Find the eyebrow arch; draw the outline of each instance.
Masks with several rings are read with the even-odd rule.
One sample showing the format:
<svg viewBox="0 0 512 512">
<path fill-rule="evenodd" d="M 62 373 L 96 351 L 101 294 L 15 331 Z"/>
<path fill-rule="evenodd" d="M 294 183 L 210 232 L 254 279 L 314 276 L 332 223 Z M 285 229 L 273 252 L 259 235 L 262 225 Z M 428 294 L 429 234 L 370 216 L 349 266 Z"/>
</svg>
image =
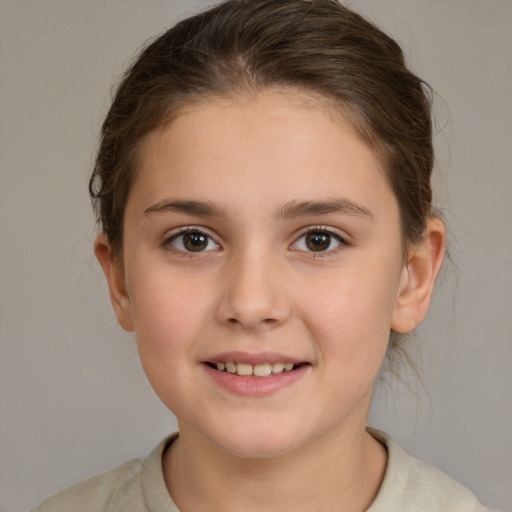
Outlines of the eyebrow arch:
<svg viewBox="0 0 512 512">
<path fill-rule="evenodd" d="M 225 211 L 221 208 L 213 203 L 208 201 L 191 200 L 181 199 L 165 199 L 151 206 L 144 211 L 144 215 L 150 215 L 170 212 L 194 215 L 201 217 L 225 217 Z"/>
<path fill-rule="evenodd" d="M 275 213 L 276 219 L 288 219 L 296 217 L 306 216 L 323 215 L 333 213 L 338 213 L 346 215 L 355 216 L 371 219 L 375 219 L 373 213 L 365 207 L 350 200 L 343 198 L 335 198 L 322 201 L 291 201 L 278 208 Z"/>
</svg>

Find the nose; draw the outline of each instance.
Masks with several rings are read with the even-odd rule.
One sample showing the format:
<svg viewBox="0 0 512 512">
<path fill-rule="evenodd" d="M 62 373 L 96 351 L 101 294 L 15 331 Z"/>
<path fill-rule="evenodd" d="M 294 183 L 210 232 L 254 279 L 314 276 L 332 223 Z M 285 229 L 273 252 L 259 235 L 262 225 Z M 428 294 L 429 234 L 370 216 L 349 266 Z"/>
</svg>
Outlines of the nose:
<svg viewBox="0 0 512 512">
<path fill-rule="evenodd" d="M 219 321 L 225 325 L 254 331 L 271 329 L 283 324 L 289 317 L 291 308 L 287 295 L 286 279 L 277 258 L 259 251 L 246 250 L 242 254 L 234 255 L 225 262 L 225 268 L 219 284 L 221 291 L 217 311 Z"/>
</svg>

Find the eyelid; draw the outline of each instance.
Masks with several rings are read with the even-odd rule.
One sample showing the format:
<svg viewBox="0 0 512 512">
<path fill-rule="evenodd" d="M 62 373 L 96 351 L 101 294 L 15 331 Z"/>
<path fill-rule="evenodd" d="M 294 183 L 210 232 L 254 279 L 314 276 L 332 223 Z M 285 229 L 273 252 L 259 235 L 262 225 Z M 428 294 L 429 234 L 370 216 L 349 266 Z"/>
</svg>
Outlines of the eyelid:
<svg viewBox="0 0 512 512">
<path fill-rule="evenodd" d="M 321 225 L 315 225 L 303 228 L 294 236 L 294 241 L 289 247 L 293 250 L 298 241 L 303 237 L 311 233 L 324 233 L 328 234 L 338 241 L 340 245 L 334 248 L 323 251 L 308 251 L 300 249 L 295 249 L 299 252 L 307 253 L 308 256 L 317 257 L 328 256 L 341 250 L 345 247 L 352 245 L 347 239 L 347 235 L 343 234 L 340 230 L 331 226 Z M 222 249 L 222 245 L 218 240 L 217 236 L 211 233 L 211 230 L 202 226 L 194 225 L 188 225 L 175 228 L 167 232 L 163 238 L 162 246 L 181 255 L 192 256 L 197 256 L 201 254 L 213 252 L 212 249 L 194 252 L 181 250 L 170 244 L 181 235 L 189 233 L 199 233 L 203 234 L 212 240 L 216 245 L 218 249 Z"/>
<path fill-rule="evenodd" d="M 212 234 L 210 230 L 202 226 L 190 225 L 188 226 L 182 226 L 171 230 L 166 233 L 163 238 L 162 246 L 179 254 L 189 256 L 197 256 L 201 254 L 209 253 L 213 251 L 213 249 L 194 252 L 195 251 L 186 251 L 179 249 L 172 245 L 172 242 L 182 235 L 190 233 L 199 233 L 208 237 L 217 246 L 217 250 L 223 248 L 218 241 L 216 236 Z"/>
<path fill-rule="evenodd" d="M 300 249 L 295 249 L 310 256 L 315 257 L 330 256 L 346 247 L 351 245 L 346 236 L 339 230 L 333 227 L 324 225 L 317 225 L 315 226 L 309 226 L 303 229 L 295 236 L 295 240 L 290 246 L 290 248 L 294 249 L 294 247 L 301 238 L 311 233 L 323 233 L 328 234 L 338 241 L 340 245 L 334 248 L 323 251 L 308 251 Z"/>
</svg>

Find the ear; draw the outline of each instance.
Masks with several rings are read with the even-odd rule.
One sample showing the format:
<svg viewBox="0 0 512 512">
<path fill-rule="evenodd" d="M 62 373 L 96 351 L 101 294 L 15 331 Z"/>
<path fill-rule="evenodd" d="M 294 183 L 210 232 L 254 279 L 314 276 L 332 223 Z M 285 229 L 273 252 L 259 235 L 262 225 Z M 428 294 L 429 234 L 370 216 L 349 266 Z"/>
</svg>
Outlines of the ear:
<svg viewBox="0 0 512 512">
<path fill-rule="evenodd" d="M 422 240 L 416 244 L 410 244 L 407 263 L 402 270 L 401 279 L 397 299 L 392 317 L 391 328 L 395 331 L 404 333 L 413 330 L 426 316 L 431 300 L 436 278 L 441 267 L 444 257 L 446 237 L 446 228 L 444 222 L 439 218 L 433 217 L 428 220 Z"/>
<path fill-rule="evenodd" d="M 113 255 L 111 247 L 105 234 L 102 233 L 97 236 L 94 245 L 94 250 L 97 258 L 105 274 L 109 288 L 110 298 L 119 323 L 126 331 L 134 331 L 134 327 L 129 296 L 127 292 L 124 272 L 121 265 L 117 262 Z"/>
</svg>

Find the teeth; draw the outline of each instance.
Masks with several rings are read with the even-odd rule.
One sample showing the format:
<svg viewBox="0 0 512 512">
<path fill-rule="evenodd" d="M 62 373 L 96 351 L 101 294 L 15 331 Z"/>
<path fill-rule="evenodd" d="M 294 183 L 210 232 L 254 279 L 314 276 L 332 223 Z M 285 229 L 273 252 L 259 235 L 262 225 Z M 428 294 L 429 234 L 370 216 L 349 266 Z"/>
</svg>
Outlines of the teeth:
<svg viewBox="0 0 512 512">
<path fill-rule="evenodd" d="M 230 361 L 225 362 L 220 362 L 216 363 L 217 370 L 226 372 L 232 374 L 236 374 L 240 376 L 249 376 L 266 377 L 279 374 L 285 371 L 291 371 L 295 367 L 294 363 L 285 363 L 281 362 L 277 363 L 265 363 L 253 365 L 244 363 L 237 363 Z"/>
<path fill-rule="evenodd" d="M 232 373 L 232 374 L 236 373 L 236 365 L 232 362 L 226 362 L 226 369 L 228 373 Z"/>
<path fill-rule="evenodd" d="M 236 366 L 237 370 L 237 374 L 243 376 L 251 376 L 253 373 L 253 366 L 249 364 L 245 364 L 239 363 Z"/>
<path fill-rule="evenodd" d="M 272 366 L 272 372 L 276 374 L 277 374 L 281 373 L 284 369 L 285 366 L 284 363 L 274 363 Z"/>
<path fill-rule="evenodd" d="M 254 370 L 253 371 L 254 375 L 261 377 L 266 377 L 272 374 L 272 365 L 268 364 L 259 364 L 254 366 Z"/>
</svg>

